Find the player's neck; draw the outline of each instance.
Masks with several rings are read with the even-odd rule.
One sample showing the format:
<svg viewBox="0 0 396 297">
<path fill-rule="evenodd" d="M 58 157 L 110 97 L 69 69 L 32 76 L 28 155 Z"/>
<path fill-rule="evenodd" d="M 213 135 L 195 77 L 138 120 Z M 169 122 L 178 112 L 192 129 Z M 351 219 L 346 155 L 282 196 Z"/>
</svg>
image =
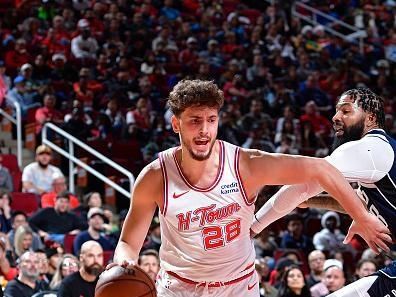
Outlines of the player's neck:
<svg viewBox="0 0 396 297">
<path fill-rule="evenodd" d="M 213 147 L 211 154 L 207 160 L 199 161 L 192 158 L 187 150 L 183 150 L 179 156 L 178 160 L 181 167 L 183 173 L 192 184 L 196 186 L 202 187 L 206 187 L 206 184 L 210 185 L 216 177 L 220 164 L 219 158 L 220 150 L 220 146 L 217 140 Z"/>
<path fill-rule="evenodd" d="M 362 138 L 364 136 L 371 131 L 376 129 L 380 129 L 383 130 L 377 125 L 371 125 L 373 126 L 365 127 L 365 128 L 363 132 Z"/>
</svg>

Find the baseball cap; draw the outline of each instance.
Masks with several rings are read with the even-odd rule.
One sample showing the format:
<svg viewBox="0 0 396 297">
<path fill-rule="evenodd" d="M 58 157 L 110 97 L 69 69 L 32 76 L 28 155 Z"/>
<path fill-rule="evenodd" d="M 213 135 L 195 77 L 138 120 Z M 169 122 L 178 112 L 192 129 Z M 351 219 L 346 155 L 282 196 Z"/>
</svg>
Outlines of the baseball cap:
<svg viewBox="0 0 396 297">
<path fill-rule="evenodd" d="M 187 43 L 197 43 L 197 39 L 194 37 L 190 37 L 187 39 Z"/>
<path fill-rule="evenodd" d="M 218 41 L 214 39 L 210 39 L 212 40 L 209 40 L 207 44 L 210 45 L 218 45 Z"/>
<path fill-rule="evenodd" d="M 87 19 L 80 19 L 78 22 L 77 26 L 80 28 L 85 28 L 89 27 L 89 23 Z"/>
<path fill-rule="evenodd" d="M 331 267 L 335 266 L 342 270 L 343 270 L 343 266 L 342 262 L 336 259 L 329 259 L 325 260 L 323 267 L 324 272 L 325 271 Z"/>
<path fill-rule="evenodd" d="M 105 216 L 104 218 L 104 213 L 103 209 L 102 209 L 98 207 L 94 207 L 90 208 L 88 212 L 87 217 L 88 220 L 92 218 L 92 217 L 96 215 L 100 215 L 104 220 Z"/>
<path fill-rule="evenodd" d="M 22 71 L 26 71 L 28 69 L 32 69 L 33 68 L 31 64 L 27 63 L 26 63 L 22 65 L 20 69 Z"/>
<path fill-rule="evenodd" d="M 63 60 L 65 63 L 67 60 L 64 54 L 62 53 L 57 53 L 52 56 L 52 61 L 54 62 L 59 59 Z"/>
<path fill-rule="evenodd" d="M 17 84 L 25 82 L 25 78 L 23 76 L 19 75 L 16 77 L 15 76 L 14 82 L 13 80 L 14 84 Z"/>
<path fill-rule="evenodd" d="M 41 153 L 46 153 L 51 154 L 52 152 L 51 148 L 49 146 L 45 145 L 41 145 L 37 147 L 36 150 L 36 155 L 43 154 Z"/>
</svg>

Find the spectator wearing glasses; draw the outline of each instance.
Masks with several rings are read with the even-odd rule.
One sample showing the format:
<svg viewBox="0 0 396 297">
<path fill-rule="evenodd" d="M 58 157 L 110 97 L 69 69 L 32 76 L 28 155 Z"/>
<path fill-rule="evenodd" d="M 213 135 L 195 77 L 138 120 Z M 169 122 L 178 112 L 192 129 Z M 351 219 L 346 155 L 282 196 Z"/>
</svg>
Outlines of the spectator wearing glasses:
<svg viewBox="0 0 396 297">
<path fill-rule="evenodd" d="M 38 194 L 40 195 L 47 192 L 50 192 L 52 188 L 53 178 L 54 174 L 62 175 L 60 169 L 50 164 L 52 157 L 52 152 L 51 148 L 45 145 L 39 145 L 36 150 L 36 161 L 26 166 L 23 171 L 22 178 L 22 188 L 24 192 L 28 192 Z"/>
<path fill-rule="evenodd" d="M 41 204 L 42 208 L 50 207 L 54 207 L 55 205 L 57 195 L 67 190 L 66 181 L 65 177 L 57 172 L 52 176 L 52 191 L 47 193 L 43 194 L 41 198 Z M 81 204 L 80 203 L 77 197 L 71 194 L 69 194 L 70 206 L 71 210 L 77 207 Z"/>
<path fill-rule="evenodd" d="M 57 291 L 59 288 L 63 279 L 73 273 L 78 271 L 79 269 L 79 263 L 78 258 L 71 254 L 65 254 L 58 263 L 57 268 L 50 284 L 50 289 L 53 290 Z"/>
<path fill-rule="evenodd" d="M 12 297 L 14 296 L 23 297 L 30 297 L 38 292 L 47 290 L 48 288 L 45 283 L 39 280 L 39 260 L 35 252 L 28 251 L 23 254 L 19 257 L 18 264 L 19 272 L 18 277 L 11 281 L 7 283 L 4 291 L 4 295 Z"/>
<path fill-rule="evenodd" d="M 323 277 L 323 269 L 326 258 L 323 252 L 319 250 L 313 250 L 308 256 L 308 262 L 310 270 L 310 274 L 308 275 L 306 280 L 308 287 L 311 287 L 316 284 L 322 281 Z"/>
</svg>

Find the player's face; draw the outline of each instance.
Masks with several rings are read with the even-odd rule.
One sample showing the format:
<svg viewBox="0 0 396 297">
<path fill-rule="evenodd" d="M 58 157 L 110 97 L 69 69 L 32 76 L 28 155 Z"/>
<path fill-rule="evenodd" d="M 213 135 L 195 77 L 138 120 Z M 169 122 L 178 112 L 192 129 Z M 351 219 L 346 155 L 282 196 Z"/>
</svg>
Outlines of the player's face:
<svg viewBox="0 0 396 297">
<path fill-rule="evenodd" d="M 333 125 L 335 132 L 335 141 L 334 148 L 335 148 L 347 142 L 356 140 L 360 139 L 363 135 L 365 124 L 366 113 L 357 104 L 357 103 L 352 100 L 350 96 L 342 96 L 339 101 L 336 107 L 336 113 L 333 118 Z"/>
<path fill-rule="evenodd" d="M 205 160 L 209 158 L 217 136 L 218 124 L 219 119 L 217 108 L 203 107 L 190 107 L 183 111 L 179 117 L 173 116 L 172 119 L 172 126 L 174 131 L 179 134 L 180 140 L 183 148 L 187 150 L 192 158 L 199 161 Z"/>
</svg>

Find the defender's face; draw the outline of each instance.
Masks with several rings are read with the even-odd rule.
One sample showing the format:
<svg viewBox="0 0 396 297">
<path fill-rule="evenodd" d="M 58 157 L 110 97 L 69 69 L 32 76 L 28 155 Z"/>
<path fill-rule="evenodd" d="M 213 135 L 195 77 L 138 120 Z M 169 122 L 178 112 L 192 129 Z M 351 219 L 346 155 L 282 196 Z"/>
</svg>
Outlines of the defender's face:
<svg viewBox="0 0 396 297">
<path fill-rule="evenodd" d="M 343 95 L 340 99 L 336 107 L 336 113 L 332 119 L 336 137 L 342 137 L 349 133 L 350 129 L 362 123 L 364 124 L 365 117 L 365 113 L 359 105 L 358 107 L 357 101 L 354 102 L 350 96 Z"/>
<path fill-rule="evenodd" d="M 217 136 L 219 117 L 217 108 L 205 107 L 196 106 L 198 107 L 190 107 L 181 113 L 179 117 L 173 116 L 172 119 L 172 125 L 174 132 L 178 133 L 183 147 L 187 150 L 192 158 L 199 161 L 205 160 L 209 158 Z"/>
</svg>

